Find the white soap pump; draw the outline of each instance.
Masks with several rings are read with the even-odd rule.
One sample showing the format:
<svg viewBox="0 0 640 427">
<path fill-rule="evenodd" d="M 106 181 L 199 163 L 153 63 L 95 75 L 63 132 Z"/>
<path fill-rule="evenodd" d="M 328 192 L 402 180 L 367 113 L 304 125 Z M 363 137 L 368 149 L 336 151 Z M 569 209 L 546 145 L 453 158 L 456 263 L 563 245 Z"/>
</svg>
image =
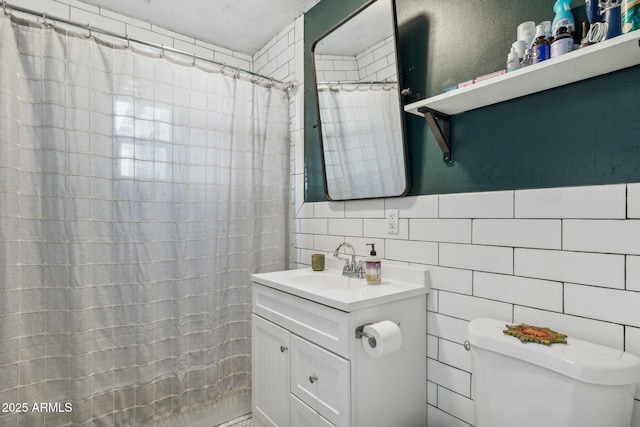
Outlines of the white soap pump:
<svg viewBox="0 0 640 427">
<path fill-rule="evenodd" d="M 370 256 L 366 258 L 365 265 L 365 276 L 367 284 L 374 285 L 379 285 L 381 282 L 381 262 L 380 258 L 377 258 L 374 244 L 366 244 L 371 246 Z"/>
</svg>

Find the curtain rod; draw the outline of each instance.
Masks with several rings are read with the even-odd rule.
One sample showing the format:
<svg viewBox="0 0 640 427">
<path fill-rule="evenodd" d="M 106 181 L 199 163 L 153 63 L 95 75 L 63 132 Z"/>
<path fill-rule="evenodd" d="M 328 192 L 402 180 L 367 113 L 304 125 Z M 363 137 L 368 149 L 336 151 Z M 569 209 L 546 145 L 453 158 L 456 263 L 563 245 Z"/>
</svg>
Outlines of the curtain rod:
<svg viewBox="0 0 640 427">
<path fill-rule="evenodd" d="M 384 91 L 386 87 L 390 89 L 397 86 L 397 81 L 390 81 L 338 81 L 318 82 L 317 86 L 319 91 L 336 91 L 340 89 L 346 90 L 349 88 L 357 88 L 353 90 L 356 90 L 359 88 L 368 87 L 372 89 L 375 87 L 381 87 Z"/>
<path fill-rule="evenodd" d="M 132 42 L 141 45 L 154 48 L 162 51 L 166 51 L 193 58 L 193 65 L 196 60 L 209 62 L 221 67 L 220 72 L 222 75 L 226 67 L 235 71 L 234 76 L 235 77 L 242 73 L 252 76 L 251 81 L 257 84 L 260 79 L 265 80 L 271 84 L 277 84 L 288 90 L 292 89 L 296 86 L 294 82 L 284 82 L 261 74 L 235 67 L 227 66 L 227 64 L 223 63 L 181 50 L 155 43 L 139 39 L 132 38 L 125 34 L 124 36 L 113 32 L 96 27 L 92 27 L 90 24 L 84 25 L 80 23 L 62 18 L 52 16 L 29 9 L 9 4 L 4 0 L 2 0 L 2 7 L 5 16 L 11 16 L 10 10 L 34 16 L 43 20 L 43 25 L 53 25 L 46 20 L 49 19 L 63 24 L 85 29 L 89 31 L 89 37 L 92 37 L 92 33 L 94 32 L 118 39 L 127 41 L 128 44 Z"/>
<path fill-rule="evenodd" d="M 397 84 L 397 81 L 390 80 L 386 81 L 351 81 L 345 80 L 343 81 L 334 81 L 318 82 L 318 85 L 341 85 L 339 86 L 354 85 L 392 85 Z"/>
</svg>

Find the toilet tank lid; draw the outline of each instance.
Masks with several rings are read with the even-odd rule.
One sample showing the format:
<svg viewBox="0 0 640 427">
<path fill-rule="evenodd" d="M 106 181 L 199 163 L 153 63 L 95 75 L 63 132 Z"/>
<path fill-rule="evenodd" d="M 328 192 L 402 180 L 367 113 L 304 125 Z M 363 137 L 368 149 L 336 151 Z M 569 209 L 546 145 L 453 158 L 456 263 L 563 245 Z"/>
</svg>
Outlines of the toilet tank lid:
<svg viewBox="0 0 640 427">
<path fill-rule="evenodd" d="M 582 382 L 605 385 L 625 385 L 640 382 L 640 358 L 626 352 L 569 337 L 566 344 L 555 344 L 548 346 L 532 343 L 521 343 L 519 339 L 503 334 L 508 322 L 492 319 L 481 318 L 471 321 L 468 328 L 469 338 L 469 343 L 473 346 L 509 356 L 549 369 Z"/>
</svg>

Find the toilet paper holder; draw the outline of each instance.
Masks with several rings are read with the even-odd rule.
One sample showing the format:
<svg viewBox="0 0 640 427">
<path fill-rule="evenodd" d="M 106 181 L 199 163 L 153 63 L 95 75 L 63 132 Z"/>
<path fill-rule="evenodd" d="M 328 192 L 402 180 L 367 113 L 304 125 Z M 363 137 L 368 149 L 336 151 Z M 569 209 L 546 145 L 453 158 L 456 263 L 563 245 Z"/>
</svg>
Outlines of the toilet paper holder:
<svg viewBox="0 0 640 427">
<path fill-rule="evenodd" d="M 362 337 L 364 337 L 368 339 L 368 343 L 371 348 L 375 348 L 377 344 L 376 338 L 368 333 L 364 332 L 364 330 L 365 326 L 373 324 L 374 323 L 370 322 L 359 326 L 355 328 L 355 338 L 358 339 L 362 339 Z M 399 327 L 401 322 L 397 322 L 397 324 Z"/>
<path fill-rule="evenodd" d="M 367 323 L 356 327 L 355 332 L 355 338 L 358 339 L 362 339 L 362 337 L 366 337 L 368 339 L 368 343 L 371 348 L 375 348 L 377 344 L 375 337 L 365 332 L 364 331 L 364 327 L 368 325 L 371 325 L 373 323 Z"/>
</svg>

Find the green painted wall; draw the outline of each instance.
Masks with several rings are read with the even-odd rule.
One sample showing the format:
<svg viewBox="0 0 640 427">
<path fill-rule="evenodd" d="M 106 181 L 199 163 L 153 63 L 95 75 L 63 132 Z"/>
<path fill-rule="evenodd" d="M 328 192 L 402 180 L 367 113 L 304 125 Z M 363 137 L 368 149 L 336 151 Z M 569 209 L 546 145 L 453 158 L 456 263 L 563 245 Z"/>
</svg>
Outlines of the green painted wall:
<svg viewBox="0 0 640 427">
<path fill-rule="evenodd" d="M 457 115 L 453 119 L 453 164 L 442 163 L 442 153 L 424 119 L 406 114 L 412 187 L 409 195 L 432 194 L 619 183 L 640 181 L 640 66 Z M 553 20 L 553 0 L 397 0 L 401 72 L 404 86 L 430 97 L 457 83 L 503 68 L 519 22 Z M 318 130 L 312 126 L 316 123 L 315 97 L 310 58 L 311 45 L 316 38 L 365 2 L 358 0 L 323 0 L 305 15 L 305 82 L 305 133 L 305 201 L 324 201 Z M 584 21 L 584 2 L 574 0 L 573 12 L 577 22 Z"/>
</svg>

